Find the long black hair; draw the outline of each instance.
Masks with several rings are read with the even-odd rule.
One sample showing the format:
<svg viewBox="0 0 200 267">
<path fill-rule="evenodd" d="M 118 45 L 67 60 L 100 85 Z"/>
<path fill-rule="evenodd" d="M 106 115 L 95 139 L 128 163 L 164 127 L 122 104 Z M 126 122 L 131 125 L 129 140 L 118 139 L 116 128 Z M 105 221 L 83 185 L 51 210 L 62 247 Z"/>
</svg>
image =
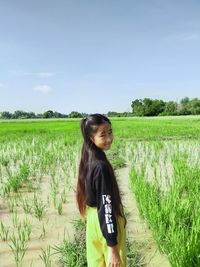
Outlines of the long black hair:
<svg viewBox="0 0 200 267">
<path fill-rule="evenodd" d="M 76 199 L 81 216 L 85 219 L 87 197 L 86 192 L 85 182 L 88 170 L 88 166 L 93 159 L 102 160 L 108 164 L 112 183 L 112 197 L 113 211 L 116 216 L 120 216 L 124 217 L 126 222 L 124 214 L 123 205 L 122 205 L 120 193 L 113 168 L 106 156 L 105 152 L 94 144 L 94 143 L 91 139 L 98 129 L 98 126 L 102 124 L 107 122 L 111 125 L 110 120 L 105 116 L 101 114 L 96 113 L 90 115 L 87 117 L 82 119 L 80 124 L 81 130 L 83 137 L 83 143 L 81 151 L 81 158 L 79 166 L 78 175 L 76 195 Z"/>
</svg>

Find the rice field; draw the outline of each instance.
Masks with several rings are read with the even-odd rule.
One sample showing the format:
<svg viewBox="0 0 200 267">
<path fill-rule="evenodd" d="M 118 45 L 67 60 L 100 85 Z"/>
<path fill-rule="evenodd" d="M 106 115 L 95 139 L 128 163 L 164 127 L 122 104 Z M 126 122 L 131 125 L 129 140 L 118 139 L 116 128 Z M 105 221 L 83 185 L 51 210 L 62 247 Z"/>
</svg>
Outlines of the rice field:
<svg viewBox="0 0 200 267">
<path fill-rule="evenodd" d="M 172 266 L 177 267 L 196 266 L 200 266 L 200 192 L 200 144 L 197 142 L 187 141 L 183 142 L 174 142 L 172 143 L 164 142 L 158 146 L 158 144 L 140 143 L 135 146 L 129 147 L 128 157 L 132 163 L 131 176 L 132 188 L 136 196 L 140 211 L 144 219 L 150 225 L 159 248 L 162 251 L 167 255 Z"/>
<path fill-rule="evenodd" d="M 34 267 L 47 266 L 87 266 L 84 255 L 85 251 L 79 243 L 75 246 L 69 242 L 70 237 L 74 236 L 73 229 L 82 229 L 83 227 L 79 221 L 70 228 L 68 217 L 77 212 L 75 207 L 70 198 L 70 190 L 74 190 L 76 183 L 77 168 L 79 163 L 82 140 L 79 119 L 42 120 L 0 121 L 0 266 L 30 266 Z M 114 139 L 112 147 L 106 154 L 115 168 L 119 168 L 125 160 L 131 165 L 130 179 L 132 190 L 136 197 L 141 216 L 151 228 L 159 250 L 165 252 L 172 267 L 200 267 L 200 161 L 200 116 L 180 116 L 182 117 L 126 118 L 111 118 L 113 127 Z M 72 251 L 80 251 L 75 260 Z"/>
</svg>

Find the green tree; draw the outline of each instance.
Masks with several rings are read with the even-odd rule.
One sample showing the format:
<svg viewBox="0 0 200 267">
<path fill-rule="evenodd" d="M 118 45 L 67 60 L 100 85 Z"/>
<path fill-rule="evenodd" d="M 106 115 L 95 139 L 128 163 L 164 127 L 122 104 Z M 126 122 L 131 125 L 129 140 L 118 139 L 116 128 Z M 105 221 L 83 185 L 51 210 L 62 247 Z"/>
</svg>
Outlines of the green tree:
<svg viewBox="0 0 200 267">
<path fill-rule="evenodd" d="M 195 98 L 191 100 L 190 104 L 190 108 L 191 114 L 195 115 L 199 115 L 200 113 L 200 100 L 197 98 Z"/>
<path fill-rule="evenodd" d="M 68 116 L 70 118 L 82 118 L 82 114 L 76 111 L 72 111 Z"/>
<path fill-rule="evenodd" d="M 183 97 L 185 98 L 181 99 L 180 103 L 180 107 L 178 111 L 178 114 L 181 115 L 189 115 L 191 114 L 190 105 L 190 99 L 187 97 Z"/>
<path fill-rule="evenodd" d="M 49 110 L 43 113 L 43 118 L 52 118 L 54 114 L 52 110 Z"/>
<path fill-rule="evenodd" d="M 2 113 L 1 111 L 1 118 L 4 119 L 8 119 L 12 118 L 12 113 L 11 113 L 7 111 L 3 111 Z"/>
<path fill-rule="evenodd" d="M 164 111 L 165 106 L 165 102 L 163 100 L 155 99 L 155 100 L 148 98 L 144 98 L 143 102 L 144 110 L 144 115 L 147 116 L 157 116 Z"/>
<path fill-rule="evenodd" d="M 190 104 L 190 99 L 187 97 L 183 97 L 185 98 L 181 99 L 180 104 L 185 107 L 188 106 L 189 102 Z"/>
<path fill-rule="evenodd" d="M 141 99 L 137 99 L 133 101 L 132 100 L 131 109 L 132 107 L 132 112 L 134 115 L 135 116 L 144 116 L 144 110 L 143 101 Z"/>
<path fill-rule="evenodd" d="M 173 101 L 168 101 L 170 102 L 166 102 L 164 112 L 162 112 L 166 115 L 176 115 L 177 113 L 177 103 Z"/>
<path fill-rule="evenodd" d="M 21 110 L 18 110 L 14 111 L 12 118 L 19 119 L 27 118 L 27 112 L 25 112 Z"/>
<path fill-rule="evenodd" d="M 120 113 L 113 111 L 109 111 L 107 114 L 108 117 L 119 117 L 122 115 Z"/>
</svg>

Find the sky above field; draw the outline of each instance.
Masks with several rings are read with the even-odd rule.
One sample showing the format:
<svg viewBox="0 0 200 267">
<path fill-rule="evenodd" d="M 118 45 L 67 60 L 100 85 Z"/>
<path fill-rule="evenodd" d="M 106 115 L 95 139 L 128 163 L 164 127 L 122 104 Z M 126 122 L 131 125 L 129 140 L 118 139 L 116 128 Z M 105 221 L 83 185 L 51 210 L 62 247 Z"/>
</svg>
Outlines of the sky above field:
<svg viewBox="0 0 200 267">
<path fill-rule="evenodd" d="M 131 102 L 137 98 L 142 99 L 146 97 L 168 101 L 173 100 L 179 102 L 181 98 L 188 96 L 189 98 L 200 97 L 200 0 L 139 0 L 122 1 L 116 0 L 70 0 L 31 0 L 0 0 L 0 112 L 6 110 L 12 112 L 16 110 L 32 111 L 36 113 L 41 113 L 49 109 L 67 114 L 73 111 L 92 113 L 96 112 L 105 113 L 112 111 L 122 112 L 131 110 Z"/>
</svg>

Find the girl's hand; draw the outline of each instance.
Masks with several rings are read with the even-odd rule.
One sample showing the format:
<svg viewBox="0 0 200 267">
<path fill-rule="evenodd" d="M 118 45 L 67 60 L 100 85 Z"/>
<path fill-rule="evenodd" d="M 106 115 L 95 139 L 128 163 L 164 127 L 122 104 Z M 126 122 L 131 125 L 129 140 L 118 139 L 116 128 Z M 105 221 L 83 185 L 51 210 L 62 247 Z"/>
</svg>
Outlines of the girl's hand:
<svg viewBox="0 0 200 267">
<path fill-rule="evenodd" d="M 121 266 L 121 262 L 119 253 L 117 248 L 117 244 L 116 246 L 110 247 L 110 254 L 109 267 L 119 267 Z"/>
</svg>

